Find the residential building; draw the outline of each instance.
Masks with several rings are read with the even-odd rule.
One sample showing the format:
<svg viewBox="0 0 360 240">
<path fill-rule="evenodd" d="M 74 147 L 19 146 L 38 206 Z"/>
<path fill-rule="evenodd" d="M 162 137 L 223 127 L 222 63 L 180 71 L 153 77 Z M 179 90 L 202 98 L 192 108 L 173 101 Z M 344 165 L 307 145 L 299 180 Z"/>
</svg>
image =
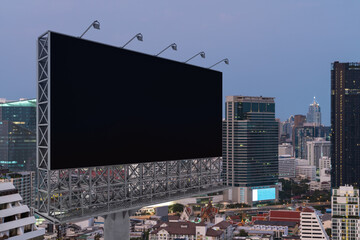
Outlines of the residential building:
<svg viewBox="0 0 360 240">
<path fill-rule="evenodd" d="M 0 164 L 4 165 L 13 171 L 35 171 L 36 167 L 36 99 L 26 100 L 22 99 L 19 101 L 0 103 Z"/>
<path fill-rule="evenodd" d="M 12 183 L 6 182 L 4 183 L 0 183 L 0 239 L 34 239 L 42 239 L 45 233 L 45 229 L 38 229 L 35 225 L 36 221 L 34 216 L 32 216 L 29 207 L 25 205 L 21 204 L 22 198 Z"/>
<path fill-rule="evenodd" d="M 278 191 L 277 187 L 278 177 L 278 124 L 275 120 L 275 105 L 274 98 L 266 97 L 232 96 L 226 96 L 225 119 L 223 123 L 223 172 L 224 180 L 227 185 L 232 186 L 232 201 L 241 203 L 254 204 L 265 201 L 276 201 L 278 198 Z"/>
<path fill-rule="evenodd" d="M 301 221 L 300 234 L 301 240 L 322 239 L 329 240 L 329 238 L 318 215 L 314 209 L 308 208 L 306 208 L 302 210 L 301 215 Z"/>
<path fill-rule="evenodd" d="M 35 196 L 34 188 L 35 184 L 35 172 L 31 171 L 32 172 L 24 172 L 8 173 L 4 174 L 2 178 L 0 178 L 0 182 L 11 182 L 15 187 L 18 191 L 19 193 L 22 197 L 22 204 L 32 207 L 34 206 Z"/>
<path fill-rule="evenodd" d="M 295 158 L 291 157 L 291 155 L 280 155 L 279 158 L 279 178 L 295 178 Z"/>
<path fill-rule="evenodd" d="M 305 120 L 309 123 L 313 123 L 317 126 L 320 126 L 321 124 L 321 110 L 320 106 L 316 101 L 315 96 L 314 99 L 312 103 L 310 104 L 309 109 L 307 115 L 307 119 Z"/>
<path fill-rule="evenodd" d="M 335 62 L 332 64 L 331 77 L 331 121 L 332 135 L 331 139 L 332 153 L 331 152 L 332 187 L 335 188 L 348 184 L 359 188 L 360 174 L 360 164 L 358 163 L 360 158 L 360 104 L 360 63 L 343 63 Z"/>
<path fill-rule="evenodd" d="M 355 189 L 353 186 L 347 185 L 345 186 L 341 186 L 338 188 L 333 188 L 332 191 L 331 207 L 332 209 L 332 239 L 335 240 L 351 239 L 360 240 L 360 235 L 359 228 L 360 230 L 359 207 L 359 189 Z"/>
</svg>

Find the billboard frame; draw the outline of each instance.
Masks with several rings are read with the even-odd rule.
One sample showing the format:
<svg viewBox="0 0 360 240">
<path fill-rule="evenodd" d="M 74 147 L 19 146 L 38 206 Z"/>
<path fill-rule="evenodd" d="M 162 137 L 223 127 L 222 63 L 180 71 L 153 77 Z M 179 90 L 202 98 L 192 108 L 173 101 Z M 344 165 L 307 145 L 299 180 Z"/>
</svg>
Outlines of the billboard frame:
<svg viewBox="0 0 360 240">
<path fill-rule="evenodd" d="M 50 153 L 51 149 L 50 134 L 50 89 L 51 85 L 50 72 L 50 46 L 51 42 L 50 31 L 39 36 L 37 44 L 37 169 L 37 196 L 35 210 L 37 214 L 46 218 L 55 223 L 63 223 L 95 216 L 104 216 L 112 213 L 137 209 L 142 207 L 159 203 L 227 189 L 224 185 L 221 177 L 222 169 L 222 158 L 220 157 L 152 162 L 83 168 L 63 169 L 51 170 Z"/>
</svg>

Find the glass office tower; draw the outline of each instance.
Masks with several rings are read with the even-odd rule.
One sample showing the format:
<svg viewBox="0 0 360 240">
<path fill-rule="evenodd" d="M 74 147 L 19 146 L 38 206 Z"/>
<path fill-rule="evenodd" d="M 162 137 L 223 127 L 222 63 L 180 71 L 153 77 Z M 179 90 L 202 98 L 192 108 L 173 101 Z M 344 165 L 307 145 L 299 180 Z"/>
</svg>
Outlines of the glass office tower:
<svg viewBox="0 0 360 240">
<path fill-rule="evenodd" d="M 307 115 L 307 120 L 306 118 L 307 123 L 313 123 L 317 126 L 320 126 L 321 124 L 321 109 L 319 103 L 316 102 L 315 97 L 312 103 L 310 104 L 309 109 Z"/>
<path fill-rule="evenodd" d="M 226 115 L 223 124 L 223 167 L 224 179 L 227 185 L 232 186 L 232 201 L 253 204 L 265 201 L 276 201 L 278 193 L 277 187 L 278 177 L 278 124 L 275 120 L 275 105 L 274 98 L 262 97 L 232 96 L 226 96 Z"/>
<path fill-rule="evenodd" d="M 0 165 L 3 165 L 7 167 L 12 171 L 24 171 L 35 170 L 36 164 L 36 99 L 30 100 L 23 100 L 11 102 L 0 103 Z"/>
<path fill-rule="evenodd" d="M 331 140 L 331 158 L 332 174 L 331 179 L 333 188 L 337 188 L 346 184 L 352 185 L 358 188 L 360 183 L 360 109 L 360 63 L 343 63 L 335 62 L 332 64 L 331 77 L 331 128 L 332 133 Z"/>
</svg>

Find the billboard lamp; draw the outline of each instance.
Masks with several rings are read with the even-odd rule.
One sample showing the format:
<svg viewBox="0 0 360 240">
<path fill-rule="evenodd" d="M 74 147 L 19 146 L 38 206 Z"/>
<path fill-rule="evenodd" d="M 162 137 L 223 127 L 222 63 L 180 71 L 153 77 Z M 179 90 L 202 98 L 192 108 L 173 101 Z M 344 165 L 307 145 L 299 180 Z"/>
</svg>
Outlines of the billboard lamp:
<svg viewBox="0 0 360 240">
<path fill-rule="evenodd" d="M 222 60 L 209 67 L 209 69 L 222 62 L 225 62 L 225 64 L 229 65 L 229 60 L 226 58 Z"/>
<path fill-rule="evenodd" d="M 143 35 L 140 33 L 137 34 L 126 43 L 122 48 L 123 48 L 130 43 L 133 39 L 137 38 L 138 41 L 143 41 Z"/>
<path fill-rule="evenodd" d="M 92 27 L 95 29 L 96 29 L 100 30 L 100 22 L 96 20 L 85 30 L 85 32 L 78 38 L 82 38 L 88 30 Z"/>
<path fill-rule="evenodd" d="M 205 52 L 202 51 L 198 53 L 186 61 L 184 62 L 186 63 L 190 61 L 192 59 L 199 55 L 203 58 L 205 58 Z"/>
<path fill-rule="evenodd" d="M 159 56 L 160 54 L 166 50 L 171 47 L 174 51 L 177 51 L 177 47 L 176 43 L 173 43 L 171 44 L 161 51 L 156 55 L 154 56 Z"/>
</svg>

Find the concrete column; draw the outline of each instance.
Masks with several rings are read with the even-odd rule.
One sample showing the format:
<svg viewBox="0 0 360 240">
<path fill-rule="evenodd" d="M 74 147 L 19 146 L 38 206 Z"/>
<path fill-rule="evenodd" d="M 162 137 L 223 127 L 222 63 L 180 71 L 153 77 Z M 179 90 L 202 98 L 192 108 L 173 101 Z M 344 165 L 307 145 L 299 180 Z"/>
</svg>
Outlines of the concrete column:
<svg viewBox="0 0 360 240">
<path fill-rule="evenodd" d="M 104 219 L 105 219 L 104 226 L 104 236 L 106 240 L 126 240 L 130 239 L 130 221 L 129 217 L 130 211 L 122 211 L 124 212 L 113 213 L 105 216 Z"/>
</svg>

